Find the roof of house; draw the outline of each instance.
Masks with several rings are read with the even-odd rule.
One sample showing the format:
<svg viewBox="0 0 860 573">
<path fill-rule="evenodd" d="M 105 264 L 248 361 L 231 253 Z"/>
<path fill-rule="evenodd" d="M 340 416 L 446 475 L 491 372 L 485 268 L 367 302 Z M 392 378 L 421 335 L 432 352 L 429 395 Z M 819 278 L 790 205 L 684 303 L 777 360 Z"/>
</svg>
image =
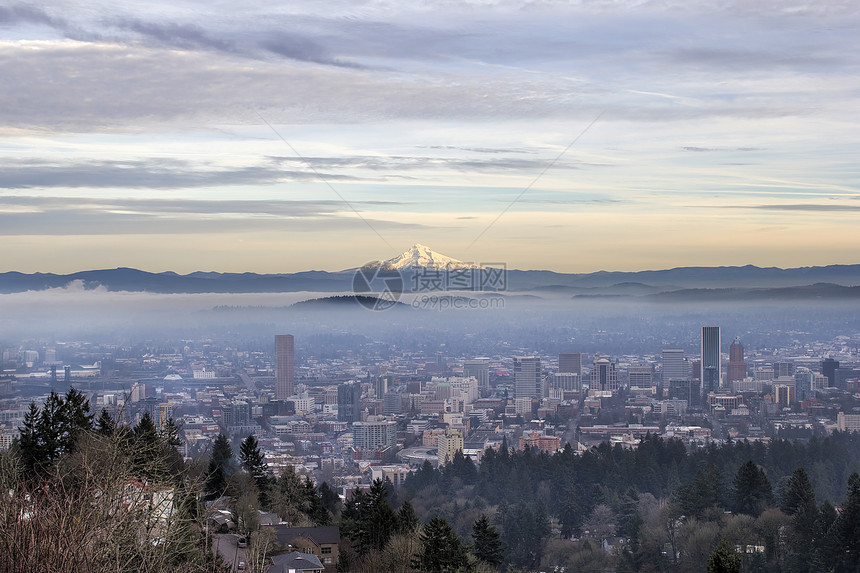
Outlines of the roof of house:
<svg viewBox="0 0 860 573">
<path fill-rule="evenodd" d="M 279 544 L 285 545 L 297 537 L 303 537 L 308 538 L 319 544 L 339 544 L 340 538 L 339 527 L 335 526 L 309 527 L 289 527 L 281 524 L 271 526 L 275 533 Z"/>
<path fill-rule="evenodd" d="M 293 552 L 272 557 L 274 566 L 269 573 L 275 573 L 286 572 L 291 570 L 306 571 L 323 570 L 324 567 L 316 555 L 294 551 Z"/>
</svg>

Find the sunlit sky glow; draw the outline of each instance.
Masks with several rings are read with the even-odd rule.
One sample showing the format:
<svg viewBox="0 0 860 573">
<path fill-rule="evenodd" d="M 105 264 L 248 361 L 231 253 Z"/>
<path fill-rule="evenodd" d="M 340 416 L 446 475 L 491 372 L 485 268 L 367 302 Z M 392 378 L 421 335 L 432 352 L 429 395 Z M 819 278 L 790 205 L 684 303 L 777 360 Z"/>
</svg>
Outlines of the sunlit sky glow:
<svg viewBox="0 0 860 573">
<path fill-rule="evenodd" d="M 860 6 L 856 2 L 746 1 L 631 1 L 319 2 L 55 0 L 0 5 L 0 270 L 61 272 L 127 266 L 148 270 L 290 272 L 312 269 L 337 270 L 396 255 L 417 241 L 462 261 L 504 262 L 511 268 L 578 272 L 750 264 L 787 267 L 860 262 Z"/>
</svg>

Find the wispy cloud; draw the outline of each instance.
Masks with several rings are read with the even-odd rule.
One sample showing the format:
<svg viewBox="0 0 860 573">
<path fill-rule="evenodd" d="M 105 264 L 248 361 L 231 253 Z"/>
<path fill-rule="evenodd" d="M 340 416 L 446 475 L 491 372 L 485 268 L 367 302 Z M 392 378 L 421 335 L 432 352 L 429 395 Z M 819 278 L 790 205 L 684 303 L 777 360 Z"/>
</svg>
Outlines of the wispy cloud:
<svg viewBox="0 0 860 573">
<path fill-rule="evenodd" d="M 69 188 L 101 188 L 178 189 L 183 188 L 273 184 L 280 181 L 291 180 L 307 181 L 316 180 L 318 176 L 306 170 L 285 170 L 274 164 L 239 168 L 210 167 L 172 158 L 151 158 L 132 160 L 101 160 L 53 163 L 34 159 L 13 161 L 0 160 L 0 188 L 15 189 L 62 187 Z M 329 180 L 340 181 L 357 179 L 348 175 L 325 172 L 324 177 Z"/>
<path fill-rule="evenodd" d="M 282 229 L 316 231 L 342 229 L 352 227 L 360 230 L 365 223 L 351 215 L 351 211 L 340 201 L 183 200 L 84 198 L 1 196 L 0 201 L 0 235 L 108 235 L 117 233 L 130 234 L 185 234 L 222 232 L 226 233 Z M 353 205 L 360 210 L 368 208 L 390 208 L 404 203 L 389 201 L 353 201 Z M 369 218 L 370 222 L 381 228 L 419 228 L 422 226 Z"/>
</svg>

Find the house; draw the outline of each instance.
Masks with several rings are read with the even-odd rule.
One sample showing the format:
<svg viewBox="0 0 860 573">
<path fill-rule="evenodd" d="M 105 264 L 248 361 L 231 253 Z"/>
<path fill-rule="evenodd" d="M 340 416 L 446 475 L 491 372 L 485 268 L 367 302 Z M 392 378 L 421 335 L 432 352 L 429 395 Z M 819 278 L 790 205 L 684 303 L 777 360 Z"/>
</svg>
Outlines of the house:
<svg viewBox="0 0 860 573">
<path fill-rule="evenodd" d="M 324 567 L 318 558 L 312 554 L 293 551 L 293 552 L 272 557 L 273 565 L 269 568 L 268 573 L 323 573 Z"/>
<path fill-rule="evenodd" d="M 335 526 L 309 527 L 290 527 L 280 524 L 278 525 L 268 526 L 275 532 L 277 543 L 282 547 L 295 550 L 316 556 L 322 564 L 326 573 L 336 572 L 338 558 L 340 537 L 339 528 Z"/>
</svg>

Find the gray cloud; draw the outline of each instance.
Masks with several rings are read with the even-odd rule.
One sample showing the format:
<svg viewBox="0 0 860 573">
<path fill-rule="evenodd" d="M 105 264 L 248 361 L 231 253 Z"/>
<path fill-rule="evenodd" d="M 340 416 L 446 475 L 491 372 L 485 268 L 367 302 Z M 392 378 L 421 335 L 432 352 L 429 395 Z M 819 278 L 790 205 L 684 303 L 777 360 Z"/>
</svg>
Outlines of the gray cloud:
<svg viewBox="0 0 860 573">
<path fill-rule="evenodd" d="M 55 235 L 166 234 L 221 233 L 273 230 L 332 231 L 353 228 L 364 231 L 369 223 L 374 229 L 411 228 L 423 228 L 419 225 L 379 220 L 364 215 L 365 221 L 340 214 L 353 212 L 344 201 L 329 200 L 315 201 L 176 200 L 33 197 L 0 196 L 0 235 Z M 390 207 L 403 203 L 381 201 L 353 201 L 349 203 L 360 212 L 374 206 Z"/>
<path fill-rule="evenodd" d="M 496 148 L 474 147 L 466 147 L 447 145 L 434 145 L 430 146 L 417 146 L 422 149 L 444 150 L 465 151 L 469 152 L 493 154 L 515 153 L 522 154 L 530 154 L 536 151 L 519 148 Z"/>
<path fill-rule="evenodd" d="M 14 25 L 26 23 L 39 24 L 45 24 L 54 27 L 64 27 L 62 21 L 52 17 L 41 9 L 23 4 L 8 6 L 0 6 L 0 25 Z"/>
<path fill-rule="evenodd" d="M 687 146 L 683 146 L 681 149 L 685 151 L 694 152 L 715 152 L 738 151 L 745 152 L 762 151 L 762 148 L 752 147 L 721 148 L 709 147 Z"/>
<path fill-rule="evenodd" d="M 168 158 L 134 160 L 112 160 L 54 163 L 32 159 L 15 161 L 5 160 L 0 161 L 0 188 L 13 189 L 60 187 L 75 188 L 138 188 L 171 189 L 217 186 L 274 184 L 280 181 L 293 180 L 305 181 L 319 179 L 318 175 L 309 170 L 284 170 L 272 165 L 226 169 L 213 169 L 180 160 Z M 353 176 L 330 173 L 320 173 L 324 179 L 333 181 L 354 180 Z"/>
<path fill-rule="evenodd" d="M 350 168 L 367 169 L 373 171 L 435 169 L 442 168 L 461 171 L 499 171 L 503 170 L 526 171 L 544 169 L 551 159 L 513 159 L 509 158 L 491 159 L 470 159 L 418 156 L 398 156 L 355 156 L 339 158 L 311 157 L 298 158 L 294 157 L 272 157 L 272 159 L 288 164 L 294 164 L 308 162 L 315 167 L 320 167 L 328 169 L 339 168 Z M 578 166 L 560 161 L 552 166 L 561 169 L 576 169 Z"/>
</svg>

